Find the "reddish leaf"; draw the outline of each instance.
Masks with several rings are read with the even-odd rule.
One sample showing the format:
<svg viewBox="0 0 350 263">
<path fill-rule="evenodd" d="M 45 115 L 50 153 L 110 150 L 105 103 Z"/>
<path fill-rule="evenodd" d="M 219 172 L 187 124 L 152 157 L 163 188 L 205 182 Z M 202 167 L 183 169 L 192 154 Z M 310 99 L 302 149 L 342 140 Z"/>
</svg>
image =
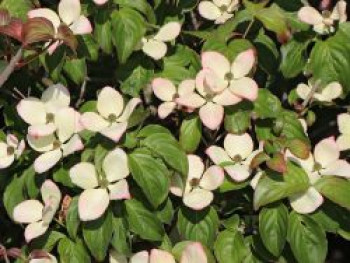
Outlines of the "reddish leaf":
<svg viewBox="0 0 350 263">
<path fill-rule="evenodd" d="M 257 154 L 252 160 L 250 164 L 250 168 L 253 169 L 257 168 L 260 165 L 270 159 L 270 158 L 265 152 L 261 152 Z"/>
<path fill-rule="evenodd" d="M 30 19 L 24 24 L 22 33 L 23 39 L 23 45 L 26 46 L 30 44 L 39 42 L 44 41 L 48 41 L 52 39 L 54 39 L 55 34 L 55 30 L 51 22 L 45 18 L 41 18 L 37 17 L 38 18 L 32 18 Z"/>
<path fill-rule="evenodd" d="M 280 173 L 285 173 L 287 169 L 287 165 L 283 154 L 281 153 L 277 153 L 269 160 L 266 163 L 269 168 Z"/>
<path fill-rule="evenodd" d="M 10 24 L 8 24 L 4 26 L 0 26 L 0 34 L 3 34 L 13 38 L 21 42 L 22 42 L 22 35 L 23 27 L 23 23 L 21 20 L 17 19 L 11 19 L 9 23 Z"/>
<path fill-rule="evenodd" d="M 12 248 L 7 250 L 7 255 L 10 257 L 15 258 L 19 258 L 22 254 L 22 250 L 18 248 Z"/>
<path fill-rule="evenodd" d="M 293 139 L 288 142 L 288 148 L 292 154 L 301 159 L 306 159 L 309 157 L 310 151 L 310 145 L 306 142 L 302 140 L 298 139 Z"/>
<path fill-rule="evenodd" d="M 76 50 L 78 43 L 77 39 L 76 38 L 71 30 L 68 26 L 62 24 L 62 25 L 59 26 L 57 35 L 57 39 L 62 41 L 69 47 L 74 51 Z"/>
</svg>

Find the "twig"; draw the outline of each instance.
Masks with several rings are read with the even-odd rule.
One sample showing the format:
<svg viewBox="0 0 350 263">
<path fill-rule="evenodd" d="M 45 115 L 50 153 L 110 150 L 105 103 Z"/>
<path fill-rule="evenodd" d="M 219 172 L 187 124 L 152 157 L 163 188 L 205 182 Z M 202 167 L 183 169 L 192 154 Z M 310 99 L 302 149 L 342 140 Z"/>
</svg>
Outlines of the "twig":
<svg viewBox="0 0 350 263">
<path fill-rule="evenodd" d="M 22 48 L 19 48 L 19 49 L 14 57 L 13 56 L 10 62 L 2 73 L 1 72 L 0 79 L 0 89 L 3 85 L 8 79 L 15 69 L 17 63 L 18 63 L 22 56 L 23 51 Z"/>
<path fill-rule="evenodd" d="M 78 108 L 81 104 L 83 101 L 83 100 L 85 93 L 86 90 L 87 78 L 84 78 L 84 80 L 81 86 L 80 93 L 79 97 L 75 105 L 76 108 Z"/>
<path fill-rule="evenodd" d="M 191 18 L 194 29 L 194 30 L 198 30 L 198 29 L 200 25 L 198 21 L 194 12 L 189 13 L 191 14 Z"/>
<path fill-rule="evenodd" d="M 244 40 L 247 36 L 249 32 L 255 21 L 255 19 L 252 19 L 246 29 L 243 35 Z"/>
</svg>

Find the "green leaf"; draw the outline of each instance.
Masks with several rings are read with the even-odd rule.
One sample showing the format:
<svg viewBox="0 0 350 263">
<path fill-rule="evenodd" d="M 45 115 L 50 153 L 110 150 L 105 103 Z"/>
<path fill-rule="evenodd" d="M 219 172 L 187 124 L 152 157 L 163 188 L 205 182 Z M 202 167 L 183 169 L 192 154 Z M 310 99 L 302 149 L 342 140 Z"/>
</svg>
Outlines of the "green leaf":
<svg viewBox="0 0 350 263">
<path fill-rule="evenodd" d="M 127 219 L 129 224 L 130 230 L 136 234 L 137 234 L 143 239 L 153 241 L 162 241 L 165 233 L 161 222 L 158 218 L 154 216 L 154 213 L 148 210 L 139 202 L 135 200 L 129 200 L 125 202 L 127 215 Z"/>
<path fill-rule="evenodd" d="M 291 78 L 295 77 L 300 74 L 303 70 L 307 60 L 307 47 L 309 43 L 308 41 L 306 42 L 299 41 L 295 39 L 291 39 L 287 44 L 282 45 L 281 50 L 282 55 L 282 59 L 280 67 L 280 69 L 282 73 L 285 78 Z"/>
<path fill-rule="evenodd" d="M 30 243 L 31 249 L 40 249 L 44 250 L 48 252 L 52 252 L 50 251 L 53 250 L 56 245 L 61 239 L 66 237 L 65 235 L 59 232 L 50 230 L 43 235 L 33 240 L 31 244 Z"/>
<path fill-rule="evenodd" d="M 281 115 L 280 117 L 283 123 L 283 128 L 281 132 L 281 136 L 282 135 L 290 140 L 297 139 L 301 140 L 306 143 L 309 144 L 309 140 L 305 133 L 304 129 L 301 123 L 298 118 L 298 115 L 294 112 L 286 110 L 284 110 Z"/>
<path fill-rule="evenodd" d="M 140 60 L 139 56 L 132 56 L 127 62 L 126 64 L 122 65 L 117 69 L 116 74 L 119 80 L 122 82 L 120 88 L 124 94 L 127 94 L 131 96 L 135 97 L 139 96 L 139 94 L 150 82 L 152 78 L 154 73 L 153 64 L 149 59 L 144 59 Z"/>
<path fill-rule="evenodd" d="M 202 125 L 200 120 L 198 116 L 191 116 L 190 118 L 184 119 L 181 125 L 180 132 L 180 139 L 179 137 L 180 144 L 183 150 L 187 153 L 192 153 L 196 151 L 198 147 L 201 140 L 202 134 Z"/>
<path fill-rule="evenodd" d="M 276 5 L 277 4 L 273 4 L 269 7 L 263 9 L 256 13 L 256 18 L 260 20 L 267 29 L 276 33 L 278 38 L 281 42 L 284 42 L 288 37 L 289 32 L 286 17 L 283 10 Z"/>
<path fill-rule="evenodd" d="M 66 60 L 64 66 L 63 65 L 63 70 L 72 81 L 76 84 L 82 84 L 85 79 L 87 72 L 87 67 L 86 62 L 84 58 L 80 59 L 74 59 Z"/>
<path fill-rule="evenodd" d="M 279 52 L 275 43 L 271 38 L 264 33 L 264 30 L 260 30 L 258 36 L 255 38 L 254 43 L 256 48 L 258 52 L 257 53 L 258 57 L 257 60 L 259 61 L 258 66 L 270 75 L 275 74 L 279 66 Z"/>
<path fill-rule="evenodd" d="M 215 240 L 216 235 L 218 231 L 219 223 L 219 219 L 216 211 L 213 207 L 209 207 L 203 210 L 199 211 L 195 211 L 183 206 L 178 213 L 178 217 L 177 228 L 181 237 L 185 240 L 189 240 L 198 241 L 210 247 L 212 246 Z"/>
<path fill-rule="evenodd" d="M 165 133 L 166 134 L 171 135 L 171 132 L 166 128 L 160 125 L 153 124 L 151 125 L 147 125 L 146 127 L 142 128 L 140 132 L 138 133 L 137 137 L 140 138 L 145 138 L 153 134 L 157 133 L 157 134 L 161 133 Z"/>
<path fill-rule="evenodd" d="M 78 41 L 79 45 L 79 49 L 77 51 L 78 56 L 80 57 L 84 57 L 88 60 L 95 61 L 98 59 L 98 54 L 99 56 L 98 49 L 99 48 L 94 38 L 91 34 L 85 34 L 87 35 L 83 35 L 77 36 Z"/>
<path fill-rule="evenodd" d="M 67 231 L 69 235 L 72 239 L 76 239 L 80 223 L 80 220 L 78 212 L 78 203 L 79 197 L 74 197 L 71 201 L 69 207 L 67 211 L 66 220 L 66 225 Z"/>
<path fill-rule="evenodd" d="M 156 213 L 156 215 L 161 222 L 166 224 L 170 225 L 172 221 L 174 213 L 174 210 L 173 205 L 170 198 L 167 198 L 167 200 L 157 208 Z"/>
<path fill-rule="evenodd" d="M 278 173 L 268 170 L 265 171 L 265 175 L 259 180 L 258 184 L 254 193 L 254 205 L 255 209 L 265 205 L 282 199 L 291 195 L 305 191 L 309 186 L 309 180 L 307 175 L 305 171 L 301 168 L 291 162 L 287 162 L 287 172 L 282 175 Z"/>
<path fill-rule="evenodd" d="M 10 183 L 8 185 L 5 190 L 3 197 L 3 203 L 7 213 L 12 220 L 13 218 L 13 210 L 16 205 L 25 200 L 24 191 L 25 184 L 25 180 L 21 177 L 14 177 Z"/>
<path fill-rule="evenodd" d="M 71 180 L 71 179 L 69 175 L 69 171 L 63 167 L 61 167 L 53 173 L 53 178 L 55 182 L 58 182 L 62 184 L 67 187 L 71 188 L 75 187 Z"/>
<path fill-rule="evenodd" d="M 114 217 L 113 220 L 113 236 L 111 242 L 111 244 L 115 250 L 122 254 L 127 255 L 131 254 L 131 253 L 128 236 L 128 232 L 124 218 L 118 217 Z"/>
<path fill-rule="evenodd" d="M 281 113 L 282 109 L 281 103 L 279 99 L 268 90 L 266 89 L 259 89 L 258 98 L 254 102 L 254 111 L 256 114 L 258 118 L 263 118 L 261 119 L 270 118 L 274 118 L 278 116 Z"/>
<path fill-rule="evenodd" d="M 83 262 L 86 263 L 90 263 L 91 259 L 82 241 L 80 240 L 79 239 L 76 243 L 67 238 L 64 238 L 60 240 L 58 247 L 58 253 L 60 257 L 60 262 L 63 263 L 79 263 Z"/>
<path fill-rule="evenodd" d="M 186 154 L 181 148 L 179 144 L 173 136 L 163 133 L 161 134 L 153 134 L 147 137 L 142 143 L 145 146 L 151 151 L 156 154 L 163 159 L 165 163 L 175 170 L 182 174 L 184 176 L 186 176 L 188 172 L 188 162 Z"/>
<path fill-rule="evenodd" d="M 107 54 L 111 54 L 113 50 L 112 31 L 112 23 L 110 19 L 110 10 L 106 9 L 103 9 L 98 11 L 95 17 L 95 25 L 94 32 L 95 38 L 101 49 Z"/>
<path fill-rule="evenodd" d="M 145 33 L 145 22 L 143 17 L 136 11 L 130 8 L 122 8 L 118 11 L 114 11 L 112 14 L 112 27 L 113 31 L 112 34 L 114 44 L 117 50 L 118 59 L 123 65 L 126 61 L 140 42 Z"/>
<path fill-rule="evenodd" d="M 151 5 L 145 0 L 136 0 L 132 1 L 126 0 L 113 0 L 122 7 L 129 7 L 139 11 L 145 15 L 149 23 L 156 23 L 156 19 L 155 14 Z"/>
<path fill-rule="evenodd" d="M 228 262 L 237 263 L 241 263 L 244 258 L 246 251 L 244 240 L 242 235 L 237 229 L 236 231 L 230 230 L 226 230 L 221 232 L 218 236 L 214 246 L 214 252 L 217 259 L 219 263 L 224 263 Z"/>
<path fill-rule="evenodd" d="M 0 8 L 8 10 L 8 11 L 12 17 L 16 17 L 25 20 L 27 19 L 27 13 L 34 7 L 31 0 L 2 0 L 0 4 Z"/>
<path fill-rule="evenodd" d="M 325 41 L 318 41 L 314 47 L 311 53 L 310 58 L 310 68 L 314 78 L 322 81 L 322 85 L 325 85 L 329 83 L 334 81 L 338 81 L 343 87 L 346 94 L 350 91 L 350 42 L 346 40 L 348 40 L 350 36 L 350 23 L 343 23 L 335 35 L 329 38 Z"/>
<path fill-rule="evenodd" d="M 330 176 L 324 176 L 316 182 L 315 186 L 318 191 L 327 198 L 333 202 L 341 206 L 350 210 L 350 181 L 347 180 L 342 178 Z"/>
<path fill-rule="evenodd" d="M 241 103 L 226 108 L 225 110 L 225 114 L 224 125 L 226 130 L 231 133 L 236 134 L 241 134 L 243 133 L 249 128 L 252 108 L 253 108 L 251 103 L 247 102 L 241 102 Z"/>
<path fill-rule="evenodd" d="M 143 192 L 146 196 L 149 201 L 154 207 L 158 207 L 165 200 L 168 195 L 170 183 L 169 171 L 168 170 L 161 160 L 156 159 L 150 155 L 139 151 L 136 151 L 129 155 L 129 167 L 132 175 L 134 179 L 141 188 Z"/>
<path fill-rule="evenodd" d="M 287 235 L 288 217 L 288 210 L 282 203 L 273 207 L 267 207 L 263 208 L 259 214 L 259 232 L 264 245 L 274 256 L 278 257 L 281 253 L 284 247 L 286 240 Z"/>
<path fill-rule="evenodd" d="M 98 261 L 103 261 L 107 255 L 109 244 L 112 238 L 113 232 L 113 228 L 112 213 L 109 211 L 107 211 L 104 216 L 94 221 L 84 222 L 83 227 L 83 234 L 84 240 L 86 244 L 94 258 Z"/>
<path fill-rule="evenodd" d="M 316 263 L 325 262 L 326 257 L 327 253 L 327 242 L 326 235 L 322 228 L 312 219 L 310 217 L 299 215 L 293 211 L 289 216 L 288 235 L 288 240 L 294 255 L 298 262 L 309 263 Z"/>
</svg>

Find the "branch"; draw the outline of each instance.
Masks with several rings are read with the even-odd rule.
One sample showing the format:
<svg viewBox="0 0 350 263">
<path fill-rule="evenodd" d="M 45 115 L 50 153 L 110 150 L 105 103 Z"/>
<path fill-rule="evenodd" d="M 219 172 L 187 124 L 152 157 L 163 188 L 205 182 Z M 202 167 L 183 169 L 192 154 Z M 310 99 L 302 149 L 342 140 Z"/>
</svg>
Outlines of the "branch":
<svg viewBox="0 0 350 263">
<path fill-rule="evenodd" d="M 0 89 L 3 85 L 8 79 L 15 69 L 17 63 L 18 63 L 22 56 L 23 51 L 22 48 L 19 48 L 19 49 L 14 57 L 13 56 L 10 62 L 2 73 L 1 72 L 0 79 Z"/>
</svg>

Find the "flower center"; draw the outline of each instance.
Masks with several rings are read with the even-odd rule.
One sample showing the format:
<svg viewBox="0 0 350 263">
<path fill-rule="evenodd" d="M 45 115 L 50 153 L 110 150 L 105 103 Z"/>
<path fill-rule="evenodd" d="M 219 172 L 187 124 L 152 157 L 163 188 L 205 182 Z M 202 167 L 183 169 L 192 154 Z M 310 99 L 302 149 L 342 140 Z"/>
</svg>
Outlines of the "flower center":
<svg viewBox="0 0 350 263">
<path fill-rule="evenodd" d="M 15 152 L 15 148 L 11 146 L 8 146 L 7 149 L 7 155 L 13 155 Z"/>
<path fill-rule="evenodd" d="M 58 140 L 55 140 L 53 143 L 53 148 L 56 149 L 60 148 L 61 144 L 62 143 Z"/>
<path fill-rule="evenodd" d="M 200 181 L 198 178 L 193 178 L 192 180 L 191 178 L 190 185 L 193 187 L 197 187 L 199 185 Z"/>
<path fill-rule="evenodd" d="M 316 162 L 314 165 L 314 170 L 316 171 L 320 171 L 322 169 L 322 165 L 320 163 Z"/>
<path fill-rule="evenodd" d="M 233 80 L 234 77 L 232 73 L 230 72 L 229 72 L 225 74 L 224 78 L 226 81 L 230 81 Z"/>
<path fill-rule="evenodd" d="M 322 12 L 323 19 L 323 23 L 328 26 L 332 26 L 333 24 L 333 19 L 331 17 L 331 12 L 327 10 Z"/>
<path fill-rule="evenodd" d="M 105 188 L 106 189 L 108 187 L 109 183 L 107 179 L 106 178 L 102 178 L 99 183 L 101 188 Z"/>
<path fill-rule="evenodd" d="M 235 157 L 234 155 L 233 161 L 236 163 L 238 163 L 242 161 L 242 157 L 240 155 L 236 155 Z"/>
<path fill-rule="evenodd" d="M 219 9 L 222 13 L 227 12 L 228 8 L 228 6 L 227 5 L 223 5 L 219 7 Z"/>
<path fill-rule="evenodd" d="M 51 123 L 54 122 L 55 117 L 53 113 L 48 113 L 46 116 L 46 121 L 47 123 Z"/>
<path fill-rule="evenodd" d="M 108 117 L 108 121 L 111 122 L 116 122 L 117 118 L 118 117 L 114 114 L 110 114 Z"/>
</svg>

